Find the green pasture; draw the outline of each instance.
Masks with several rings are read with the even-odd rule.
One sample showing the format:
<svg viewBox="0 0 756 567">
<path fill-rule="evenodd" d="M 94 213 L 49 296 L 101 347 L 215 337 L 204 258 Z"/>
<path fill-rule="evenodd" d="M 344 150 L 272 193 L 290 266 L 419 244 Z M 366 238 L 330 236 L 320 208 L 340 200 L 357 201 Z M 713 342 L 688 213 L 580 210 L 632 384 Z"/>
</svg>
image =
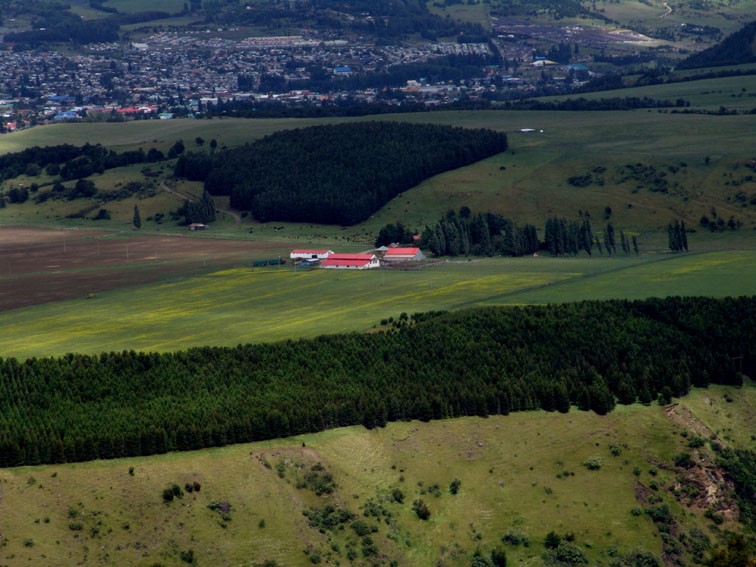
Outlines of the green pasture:
<svg viewBox="0 0 756 567">
<path fill-rule="evenodd" d="M 134 13 L 152 11 L 161 11 L 171 13 L 179 13 L 183 8 L 184 4 L 183 0 L 108 0 L 104 3 L 109 7 L 116 8 L 119 12 L 128 13 Z"/>
<path fill-rule="evenodd" d="M 364 271 L 298 270 L 290 266 L 266 268 L 238 268 L 185 279 L 98 294 L 95 298 L 60 302 L 0 313 L 0 355 L 7 357 L 57 356 L 69 352 L 93 353 L 134 349 L 138 351 L 172 351 L 201 346 L 262 342 L 311 337 L 330 333 L 359 332 L 380 326 L 381 321 L 401 314 L 437 310 L 451 310 L 482 305 L 518 304 L 677 295 L 735 296 L 756 294 L 756 251 L 718 251 L 674 257 L 668 254 L 651 254 L 640 257 L 554 259 L 545 257 L 469 260 L 461 259 L 422 269 L 406 271 L 384 270 Z"/>
<path fill-rule="evenodd" d="M 315 240 L 358 234 L 357 241 L 370 241 L 385 223 L 400 221 L 417 229 L 436 222 L 448 209 L 468 205 L 471 209 L 498 212 L 522 223 L 530 222 L 541 228 L 546 218 L 553 215 L 577 218 L 579 211 L 591 213 L 595 229 L 603 223 L 602 212 L 606 206 L 612 207 L 614 227 L 638 231 L 660 231 L 674 218 L 683 218 L 692 228 L 713 206 L 725 221 L 732 215 L 743 223 L 740 235 L 753 228 L 755 208 L 747 202 L 756 192 L 756 182 L 745 180 L 752 172 L 744 165 L 754 154 L 753 132 L 756 127 L 756 115 L 732 116 L 685 115 L 645 110 L 626 112 L 467 111 L 463 112 L 434 112 L 361 118 L 357 120 L 393 120 L 440 123 L 473 128 L 486 127 L 509 132 L 510 150 L 464 168 L 433 177 L 390 202 L 366 222 L 353 228 L 286 225 L 285 234 L 294 239 L 308 238 Z M 102 140 L 115 149 L 158 147 L 165 150 L 179 138 L 191 149 L 197 136 L 229 146 L 253 140 L 280 129 L 301 127 L 325 122 L 321 120 L 274 119 L 270 120 L 195 120 L 144 121 L 115 124 L 64 124 L 34 128 L 2 137 L 0 151 L 16 151 L 31 145 Z M 663 194 L 629 182 L 619 183 L 616 172 L 622 165 L 638 163 L 653 166 L 667 175 L 673 189 Z M 31 204 L 8 206 L 0 212 L 0 223 L 10 217 L 15 222 L 57 222 L 54 211 L 43 214 Z M 598 167 L 607 167 L 604 184 L 575 187 L 566 182 L 570 177 L 583 175 Z M 101 188 L 130 178 L 139 168 L 127 168 L 91 178 Z M 247 219 L 239 228 L 229 227 L 229 233 L 253 229 L 253 238 L 265 234 L 265 227 Z M 687 167 L 673 175 L 665 170 L 684 163 Z M 166 211 L 144 202 L 144 209 L 153 213 Z M 745 206 L 734 198 L 741 191 L 747 196 Z M 120 227 L 128 218 L 113 218 L 113 226 Z M 522 128 L 535 128 L 536 133 L 522 134 Z M 170 165 L 165 165 L 163 175 L 170 175 Z M 665 98 L 674 96 L 671 90 L 663 92 Z M 657 88 L 671 89 L 674 85 L 664 85 Z"/>
<path fill-rule="evenodd" d="M 324 122 L 317 119 L 198 119 L 144 120 L 115 123 L 104 122 L 55 124 L 32 128 L 5 135 L 0 140 L 0 153 L 20 151 L 31 146 L 47 146 L 68 143 L 81 146 L 86 143 L 100 143 L 107 147 L 120 151 L 142 147 L 145 151 L 152 146 L 165 151 L 177 140 L 182 140 L 188 149 L 192 149 L 197 135 L 208 141 L 214 138 L 218 141 L 219 148 L 224 145 L 231 146 L 254 140 L 281 129 L 301 127 Z"/>
<path fill-rule="evenodd" d="M 472 23 L 481 25 L 485 30 L 491 30 L 490 15 L 490 7 L 488 3 L 478 2 L 480 3 L 458 3 L 444 6 L 439 3 L 433 2 L 426 5 L 430 12 L 443 17 L 449 17 L 458 21 Z"/>
<path fill-rule="evenodd" d="M 753 431 L 756 388 L 750 382 L 742 389 L 718 387 L 694 391 L 679 404 L 692 412 L 689 423 L 675 422 L 659 406 L 623 406 L 606 416 L 572 410 L 568 415 L 531 412 L 492 417 L 388 424 L 384 429 L 343 428 L 299 437 L 159 456 L 0 470 L 4 516 L 0 561 L 10 564 L 64 564 L 106 562 L 117 564 L 181 564 L 179 553 L 193 550 L 197 564 L 250 565 L 273 559 L 280 565 L 311 566 L 314 553 L 325 563 L 354 544 L 360 558 L 360 540 L 349 526 L 342 531 L 320 533 L 301 515 L 305 507 L 323 507 L 329 503 L 351 511 L 378 531 L 370 535 L 382 554 L 402 565 L 433 565 L 443 557 L 446 565 L 467 566 L 476 548 L 487 552 L 497 545 L 505 550 L 511 565 L 540 565 L 547 532 L 572 533 L 593 564 L 609 562 L 609 553 L 626 553 L 638 547 L 661 556 L 660 537 L 647 515 L 630 513 L 647 505 L 636 500 L 637 485 L 659 484 L 657 495 L 668 504 L 682 533 L 699 527 L 716 543 L 718 535 L 698 510 L 682 508 L 667 489 L 675 483 L 675 472 L 667 468 L 709 414 L 727 414 L 726 426 Z M 336 492 L 319 497 L 296 483 L 318 462 L 334 476 Z M 198 482 L 202 488 L 166 505 L 160 496 L 166 487 Z M 391 513 L 391 523 L 361 515 L 369 499 Z M 412 513 L 411 502 L 421 497 L 432 512 L 428 521 L 421 521 Z M 529 547 L 501 544 L 502 535 L 513 532 L 529 538 Z M 226 519 L 207 506 L 222 500 L 231 505 Z M 602 459 L 601 469 L 590 471 L 582 463 L 593 456 Z M 387 495 L 396 488 L 404 493 L 404 503 L 391 502 Z M 461 480 L 459 494 L 451 495 L 447 489 L 454 478 Z M 620 454 L 613 457 L 609 446 L 619 448 Z M 437 483 L 438 496 L 427 490 Z"/>
<path fill-rule="evenodd" d="M 668 100 L 675 101 L 680 98 L 684 99 L 690 103 L 689 109 L 701 109 L 718 111 L 721 106 L 729 110 L 748 111 L 756 107 L 756 75 L 745 75 L 741 76 L 725 77 L 684 82 L 679 82 L 628 88 L 624 89 L 545 98 L 544 100 L 559 100 L 581 98 L 591 100 L 609 98 L 640 97 L 647 97 L 657 100 Z M 697 73 L 717 72 L 718 69 L 687 71 L 681 75 Z M 752 69 L 753 65 L 732 67 L 732 69 Z"/>
</svg>

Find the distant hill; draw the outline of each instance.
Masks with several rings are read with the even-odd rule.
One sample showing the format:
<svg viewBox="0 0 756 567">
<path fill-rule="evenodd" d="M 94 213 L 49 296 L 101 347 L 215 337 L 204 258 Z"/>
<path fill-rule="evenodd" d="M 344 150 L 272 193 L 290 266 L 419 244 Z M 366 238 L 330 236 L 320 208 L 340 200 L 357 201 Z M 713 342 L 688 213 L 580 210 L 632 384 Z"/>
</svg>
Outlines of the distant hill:
<svg viewBox="0 0 756 567">
<path fill-rule="evenodd" d="M 691 69 L 750 63 L 756 62 L 756 20 L 732 34 L 716 45 L 688 57 L 677 65 L 677 69 Z"/>
</svg>

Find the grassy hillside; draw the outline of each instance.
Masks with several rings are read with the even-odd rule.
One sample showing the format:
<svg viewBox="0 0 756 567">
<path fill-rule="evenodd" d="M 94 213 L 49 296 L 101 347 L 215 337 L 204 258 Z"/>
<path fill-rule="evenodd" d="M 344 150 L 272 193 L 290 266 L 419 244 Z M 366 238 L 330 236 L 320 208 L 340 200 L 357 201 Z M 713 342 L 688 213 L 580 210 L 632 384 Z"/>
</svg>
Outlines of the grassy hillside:
<svg viewBox="0 0 756 567">
<path fill-rule="evenodd" d="M 722 106 L 731 111 L 747 112 L 756 107 L 756 75 L 725 77 L 645 86 L 556 97 L 547 97 L 542 100 L 561 100 L 581 97 L 589 100 L 618 97 L 648 97 L 657 100 L 675 100 L 682 98 L 690 103 L 690 107 L 699 110 L 718 111 Z M 750 72 L 755 69 L 756 65 L 750 64 L 726 67 L 730 71 Z M 680 72 L 678 76 L 683 77 L 694 73 L 713 72 L 717 70 L 709 69 L 705 71 L 700 70 Z"/>
<path fill-rule="evenodd" d="M 374 431 L 350 428 L 276 441 L 156 457 L 0 470 L 4 515 L 0 561 L 10 565 L 30 564 L 111 563 L 122 565 L 182 565 L 190 550 L 199 565 L 257 565 L 267 560 L 287 565 L 346 563 L 351 549 L 359 566 L 394 560 L 400 565 L 469 565 L 476 548 L 486 553 L 499 547 L 514 565 L 541 565 L 546 533 L 571 534 L 592 564 L 605 564 L 638 548 L 663 556 L 662 533 L 647 512 L 666 504 L 675 523 L 674 536 L 685 564 L 691 564 L 697 542 L 717 542 L 723 529 L 737 529 L 731 512 L 725 512 L 720 527 L 704 517 L 704 510 L 716 506 L 728 511 L 728 499 L 705 475 L 714 473 L 709 443 L 691 450 L 689 441 L 706 431 L 726 445 L 753 449 L 753 439 L 732 432 L 755 430 L 756 387 L 750 382 L 740 390 L 721 387 L 697 390 L 672 408 L 630 406 L 603 417 L 575 411 L 565 415 L 536 412 L 484 419 L 472 418 L 426 423 L 396 423 Z M 302 513 L 306 508 L 324 509 L 327 504 L 353 512 L 366 526 L 372 546 L 347 521 L 343 529 L 312 528 Z M 686 471 L 673 466 L 674 455 L 689 453 L 698 464 Z M 710 491 L 710 501 L 687 498 L 679 485 Z M 414 499 L 425 501 L 431 517 L 423 522 L 411 511 Z M 177 483 L 184 496 L 164 503 L 163 491 Z M 326 474 L 332 475 L 334 493 L 317 496 L 314 490 L 328 485 Z M 592 471 L 583 464 L 590 459 L 600 459 L 600 468 Z M 460 481 L 458 494 L 448 492 L 454 478 Z M 397 489 L 404 495 L 402 504 L 391 498 Z"/>
<path fill-rule="evenodd" d="M 233 269 L 162 283 L 105 292 L 91 299 L 82 298 L 0 313 L 0 351 L 5 358 L 58 355 L 68 352 L 94 353 L 131 349 L 143 351 L 171 351 L 206 345 L 233 346 L 240 343 L 265 342 L 348 331 L 364 331 L 404 312 L 411 313 L 435 310 L 449 310 L 478 305 L 518 304 L 677 295 L 735 296 L 756 294 L 756 254 L 751 251 L 720 251 L 673 257 L 665 254 L 625 258 L 536 258 L 461 260 L 413 271 L 378 270 L 366 272 L 297 271 L 290 267 Z M 133 269 L 143 269 L 139 263 Z"/>
<path fill-rule="evenodd" d="M 752 138 L 756 115 L 732 116 L 688 115 L 643 110 L 628 112 L 552 112 L 534 111 L 436 112 L 363 118 L 359 120 L 398 120 L 447 124 L 472 128 L 487 127 L 508 132 L 511 150 L 467 167 L 436 176 L 391 201 L 371 219 L 345 233 L 338 227 L 282 224 L 281 234 L 300 241 L 349 236 L 358 241 L 371 242 L 382 225 L 398 221 L 419 229 L 438 220 L 448 209 L 466 205 L 474 210 L 491 211 L 541 227 L 551 214 L 576 219 L 579 211 L 590 211 L 595 226 L 601 223 L 605 207 L 612 207 L 614 225 L 640 232 L 660 231 L 674 218 L 684 219 L 689 227 L 695 227 L 702 215 L 711 216 L 712 207 L 725 222 L 732 216 L 744 224 L 738 234 L 751 233 L 756 221 L 754 171 L 746 165 L 754 156 Z M 196 135 L 231 146 L 283 128 L 314 124 L 312 120 L 223 120 L 201 121 L 184 120 L 103 124 L 76 124 L 42 127 L 2 137 L 2 150 L 13 151 L 28 145 L 105 139 L 118 149 L 157 146 L 165 149 L 179 138 L 191 146 Z M 54 202 L 41 209 L 30 201 L 22 205 L 11 205 L 0 211 L 0 223 L 82 226 L 82 221 L 62 218 L 82 208 L 82 200 Z M 644 91 L 651 97 L 658 91 L 665 99 L 674 96 L 672 88 L 696 89 L 702 105 L 713 105 L 734 94 L 734 101 L 751 100 L 739 96 L 735 81 L 720 83 L 701 82 L 659 86 L 657 91 Z M 232 223 L 222 229 L 225 234 L 253 233 L 264 238 L 266 225 L 254 224 L 248 217 L 239 227 Z M 132 200 L 101 225 L 122 229 L 130 224 Z M 174 207 L 148 198 L 139 203 L 143 219 L 160 212 L 166 214 Z M 117 170 L 91 179 L 106 190 L 131 177 Z M 586 186 L 576 187 L 567 180 L 586 175 L 601 167 L 605 171 Z M 27 184 L 43 180 L 20 178 L 4 185 Z M 628 173 L 624 166 L 640 164 L 640 171 Z M 665 179 L 665 192 L 658 191 L 655 181 Z M 521 128 L 536 128 L 535 134 L 520 134 Z M 706 91 L 723 90 L 713 99 Z M 181 199 L 169 198 L 178 208 Z M 627 91 L 623 96 L 634 96 L 635 89 Z"/>
</svg>

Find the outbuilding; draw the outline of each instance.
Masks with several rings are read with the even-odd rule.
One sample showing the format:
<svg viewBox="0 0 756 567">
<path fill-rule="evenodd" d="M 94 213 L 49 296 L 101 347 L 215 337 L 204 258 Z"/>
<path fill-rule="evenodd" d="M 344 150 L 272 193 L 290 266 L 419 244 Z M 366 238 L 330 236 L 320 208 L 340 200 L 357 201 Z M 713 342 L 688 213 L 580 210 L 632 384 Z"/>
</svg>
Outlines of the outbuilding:
<svg viewBox="0 0 756 567">
<path fill-rule="evenodd" d="M 324 260 L 335 253 L 331 250 L 319 249 L 296 249 L 291 251 L 290 256 L 290 260 Z"/>
<path fill-rule="evenodd" d="M 417 247 L 396 247 L 392 248 L 388 248 L 385 253 L 383 259 L 386 262 L 418 261 L 426 259 L 426 258 L 422 251 Z"/>
<path fill-rule="evenodd" d="M 321 268 L 334 269 L 355 269 L 360 270 L 378 268 L 380 267 L 380 262 L 376 255 L 372 254 L 364 254 L 334 253 L 320 263 Z"/>
</svg>

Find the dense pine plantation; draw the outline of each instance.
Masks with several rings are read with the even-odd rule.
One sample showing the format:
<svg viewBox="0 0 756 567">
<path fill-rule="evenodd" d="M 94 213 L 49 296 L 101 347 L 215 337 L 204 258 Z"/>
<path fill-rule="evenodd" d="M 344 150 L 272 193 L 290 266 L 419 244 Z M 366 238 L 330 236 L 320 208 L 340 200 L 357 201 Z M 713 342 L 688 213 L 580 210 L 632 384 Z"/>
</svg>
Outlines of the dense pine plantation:
<svg viewBox="0 0 756 567">
<path fill-rule="evenodd" d="M 57 359 L 0 360 L 0 465 L 9 466 L 143 455 L 279 437 L 360 423 L 369 429 L 396 420 L 426 420 L 536 409 L 567 412 L 572 405 L 604 415 L 615 406 L 685 395 L 691 387 L 715 383 L 736 384 L 756 367 L 756 297 L 723 299 L 675 298 L 640 301 L 593 302 L 520 308 L 495 308 L 402 316 L 387 332 L 325 336 L 310 340 L 220 348 L 202 348 L 176 353 L 110 353 L 94 356 L 70 354 Z"/>
<path fill-rule="evenodd" d="M 189 152 L 180 157 L 175 169 L 176 175 L 194 180 L 204 180 L 206 189 L 213 195 L 230 195 L 231 207 L 250 211 L 260 221 L 280 221 L 351 225 L 363 221 L 394 197 L 434 175 L 473 163 L 507 149 L 507 138 L 505 134 L 483 129 L 468 129 L 438 125 L 383 122 L 366 122 L 318 126 L 277 132 L 257 142 L 212 155 Z"/>
</svg>

